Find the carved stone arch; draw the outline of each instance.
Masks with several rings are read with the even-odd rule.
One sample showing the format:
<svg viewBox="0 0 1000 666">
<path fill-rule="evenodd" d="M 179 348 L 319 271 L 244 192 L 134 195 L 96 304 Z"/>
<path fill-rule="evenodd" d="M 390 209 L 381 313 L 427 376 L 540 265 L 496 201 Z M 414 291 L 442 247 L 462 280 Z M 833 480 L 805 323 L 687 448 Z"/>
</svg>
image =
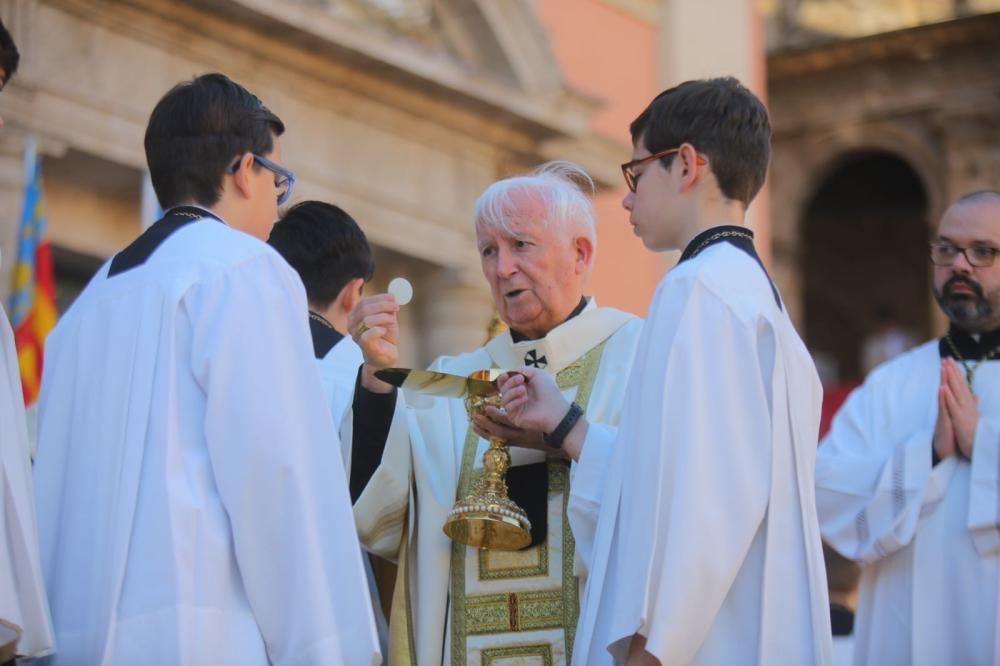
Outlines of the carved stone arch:
<svg viewBox="0 0 1000 666">
<path fill-rule="evenodd" d="M 930 275 L 926 243 L 935 220 L 932 201 L 935 178 L 930 151 L 903 132 L 884 131 L 870 136 L 859 133 L 828 137 L 810 154 L 808 178 L 795 199 L 799 268 L 802 279 L 802 330 L 810 347 L 839 369 L 840 380 L 858 380 L 866 373 L 865 343 L 875 332 L 891 327 L 906 332 L 916 340 L 931 335 L 933 324 L 928 294 Z"/>
<path fill-rule="evenodd" d="M 803 252 L 801 226 L 805 206 L 828 176 L 853 154 L 868 151 L 882 151 L 896 155 L 910 166 L 920 179 L 927 196 L 928 223 L 933 224 L 947 205 L 947 175 L 941 149 L 929 122 L 918 119 L 847 125 L 793 134 L 776 133 L 769 183 L 772 200 L 783 204 L 772 208 L 771 225 L 773 244 L 773 275 L 787 301 L 790 314 L 798 326 L 804 326 L 804 296 L 800 267 Z"/>
<path fill-rule="evenodd" d="M 858 128 L 840 128 L 810 144 L 807 162 L 801 165 L 808 178 L 801 190 L 793 195 L 794 207 L 801 217 L 802 207 L 831 173 L 858 152 L 883 152 L 895 155 L 909 166 L 919 177 L 928 197 L 928 210 L 933 221 L 947 208 L 947 182 L 941 148 L 934 143 L 930 126 L 926 125 L 915 125 L 907 126 L 902 123 L 880 123 Z"/>
</svg>

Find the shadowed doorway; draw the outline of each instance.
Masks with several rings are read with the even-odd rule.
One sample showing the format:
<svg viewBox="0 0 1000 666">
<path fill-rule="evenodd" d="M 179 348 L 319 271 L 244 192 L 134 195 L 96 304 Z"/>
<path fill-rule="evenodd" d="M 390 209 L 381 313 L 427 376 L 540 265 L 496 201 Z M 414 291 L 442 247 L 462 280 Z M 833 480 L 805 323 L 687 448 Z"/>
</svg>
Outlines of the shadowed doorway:
<svg viewBox="0 0 1000 666">
<path fill-rule="evenodd" d="M 927 194 L 917 174 L 904 160 L 888 152 L 859 152 L 845 155 L 823 179 L 808 202 L 802 220 L 805 339 L 811 351 L 821 360 L 831 361 L 840 382 L 863 378 L 863 347 L 866 340 L 888 322 L 922 342 L 930 336 L 931 327 L 929 290 L 930 268 L 926 247 L 930 237 Z"/>
</svg>

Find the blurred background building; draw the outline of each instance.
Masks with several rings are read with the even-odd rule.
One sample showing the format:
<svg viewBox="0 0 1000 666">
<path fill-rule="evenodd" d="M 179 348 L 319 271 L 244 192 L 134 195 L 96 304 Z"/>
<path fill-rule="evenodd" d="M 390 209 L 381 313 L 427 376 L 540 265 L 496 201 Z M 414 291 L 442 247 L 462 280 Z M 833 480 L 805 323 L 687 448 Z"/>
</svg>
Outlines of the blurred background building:
<svg viewBox="0 0 1000 666">
<path fill-rule="evenodd" d="M 376 290 L 400 274 L 415 284 L 415 299 L 402 313 L 404 363 L 420 365 L 436 355 L 469 349 L 484 340 L 492 309 L 474 247 L 470 208 L 475 198 L 491 181 L 550 159 L 573 159 L 592 172 L 598 184 L 599 253 L 590 291 L 603 303 L 643 313 L 657 281 L 676 257 L 651 255 L 633 236 L 620 202 L 625 192 L 618 165 L 632 152 L 626 126 L 656 92 L 690 77 L 735 74 L 768 99 L 776 131 L 770 186 L 750 213 L 766 260 L 808 344 L 840 379 L 860 376 L 864 343 L 886 320 L 922 339 L 942 329 L 929 294 L 925 241 L 947 202 L 968 191 L 1000 184 L 1000 6 L 1000 0 L 1 0 L 0 13 L 22 51 L 22 67 L 0 98 L 5 127 L 0 134 L 0 298 L 7 300 L 25 178 L 22 163 L 26 137 L 34 136 L 42 157 L 45 202 L 60 308 L 65 308 L 101 263 L 141 232 L 144 171 L 142 136 L 150 110 L 169 86 L 200 73 L 219 70 L 250 88 L 287 122 L 282 159 L 298 176 L 294 201 L 315 197 L 340 204 L 356 218 L 377 248 Z"/>
</svg>

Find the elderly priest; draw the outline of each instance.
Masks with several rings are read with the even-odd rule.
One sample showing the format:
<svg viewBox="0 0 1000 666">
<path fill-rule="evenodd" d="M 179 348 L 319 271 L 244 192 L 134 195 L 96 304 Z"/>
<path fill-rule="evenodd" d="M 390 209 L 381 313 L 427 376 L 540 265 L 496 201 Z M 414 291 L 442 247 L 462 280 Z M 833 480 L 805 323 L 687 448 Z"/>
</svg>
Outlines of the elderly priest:
<svg viewBox="0 0 1000 666">
<path fill-rule="evenodd" d="M 374 371 L 397 364 L 397 304 L 390 294 L 364 299 L 351 315 L 351 329 L 366 355 L 354 401 L 351 485 L 360 539 L 374 553 L 400 562 L 390 627 L 389 664 L 462 664 L 516 658 L 554 664 L 569 664 L 579 605 L 579 582 L 574 574 L 575 543 L 565 511 L 570 484 L 593 498 L 594 521 L 603 472 L 608 462 L 627 377 L 642 324 L 640 318 L 601 306 L 582 294 L 596 251 L 594 208 L 579 183 L 590 183 L 585 173 L 569 163 L 550 163 L 529 175 L 504 179 L 488 187 L 475 203 L 474 220 L 479 256 L 498 314 L 510 328 L 472 352 L 436 359 L 431 369 L 458 375 L 489 368 L 511 369 L 531 365 L 552 374 L 568 398 L 582 407 L 591 423 L 606 424 L 573 448 L 562 448 L 558 434 L 515 430 L 496 410 L 471 422 L 462 400 L 400 393 L 377 378 Z M 482 472 L 480 461 L 488 442 L 482 435 L 502 437 L 514 445 L 508 481 L 511 498 L 526 510 L 531 526 L 531 545 L 519 550 L 479 550 L 452 541 L 441 531 L 456 500 L 467 495 Z"/>
</svg>

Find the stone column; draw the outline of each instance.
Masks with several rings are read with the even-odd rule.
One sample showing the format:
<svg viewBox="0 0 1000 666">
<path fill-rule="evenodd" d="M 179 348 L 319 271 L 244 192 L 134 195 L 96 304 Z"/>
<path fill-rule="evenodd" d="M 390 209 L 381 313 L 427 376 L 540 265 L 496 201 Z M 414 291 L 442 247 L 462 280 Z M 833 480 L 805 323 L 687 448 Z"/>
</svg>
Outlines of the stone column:
<svg viewBox="0 0 1000 666">
<path fill-rule="evenodd" d="M 482 345 L 488 339 L 488 329 L 493 309 L 492 301 L 485 280 L 482 276 L 450 269 L 438 269 L 424 276 L 417 288 L 421 296 L 419 315 L 423 340 L 423 357 L 428 362 L 441 355 L 454 355 L 472 350 Z"/>
</svg>

